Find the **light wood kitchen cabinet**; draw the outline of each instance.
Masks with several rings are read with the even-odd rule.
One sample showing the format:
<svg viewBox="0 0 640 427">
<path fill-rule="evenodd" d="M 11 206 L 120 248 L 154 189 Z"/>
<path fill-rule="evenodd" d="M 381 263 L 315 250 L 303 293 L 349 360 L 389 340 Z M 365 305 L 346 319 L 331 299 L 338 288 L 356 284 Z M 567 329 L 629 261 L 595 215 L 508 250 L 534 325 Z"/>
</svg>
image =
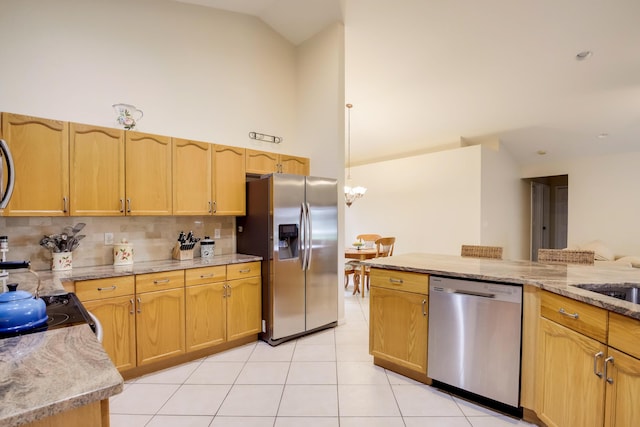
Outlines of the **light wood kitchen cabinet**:
<svg viewBox="0 0 640 427">
<path fill-rule="evenodd" d="M 136 348 L 134 298 L 134 276 L 125 276 L 112 278 L 81 281 L 75 282 L 75 293 L 82 302 L 86 309 L 97 317 L 103 328 L 103 338 L 102 345 L 117 369 L 123 371 L 136 367 Z"/>
<path fill-rule="evenodd" d="M 213 144 L 183 139 L 173 138 L 173 215 L 207 215 L 211 214 L 212 176 Z"/>
<path fill-rule="evenodd" d="M 144 215 L 159 216 L 172 214 L 172 146 L 170 137 L 137 132 L 127 131 L 125 134 L 126 214 L 137 216 Z"/>
<path fill-rule="evenodd" d="M 174 357 L 185 353 L 185 304 L 184 281 L 184 270 L 136 275 L 136 323 L 137 365 L 141 366 Z"/>
<path fill-rule="evenodd" d="M 70 123 L 70 215 L 75 216 L 123 216 L 125 212 L 125 132 L 119 129 L 99 127 L 74 123 Z"/>
<path fill-rule="evenodd" d="M 246 211 L 246 183 L 245 160 L 245 148 L 233 147 L 215 144 L 213 155 L 213 164 L 214 164 L 212 177 L 213 183 L 213 215 L 245 215 Z"/>
<path fill-rule="evenodd" d="M 539 326 L 538 356 L 536 372 L 539 380 L 536 384 L 537 416 L 549 427 L 563 427 L 570 426 L 595 427 L 603 425 L 604 415 L 605 383 L 597 374 L 602 372 L 603 362 L 606 357 L 606 346 L 594 339 L 590 338 L 545 318 L 541 318 Z"/>
<path fill-rule="evenodd" d="M 69 122 L 57 121 L 2 112 L 2 130 L 1 135 L 10 148 L 15 165 L 16 181 L 12 198 L 4 212 L 4 216 L 69 216 Z"/>
<path fill-rule="evenodd" d="M 261 262 L 250 262 L 252 263 L 233 264 L 227 265 L 227 291 L 226 295 L 227 307 L 227 340 L 231 341 L 248 336 L 260 333 L 262 316 L 261 313 L 262 306 L 261 283 Z"/>
<path fill-rule="evenodd" d="M 428 317 L 428 275 L 422 274 L 384 270 L 372 268 L 370 274 L 370 328 L 369 349 L 374 358 L 382 359 L 425 376 L 427 369 Z"/>
<path fill-rule="evenodd" d="M 227 337 L 226 332 L 227 303 L 226 298 L 226 266 L 215 266 L 186 270 L 185 274 L 186 314 L 186 351 L 192 351 L 214 346 L 225 342 Z"/>
<path fill-rule="evenodd" d="M 310 166 L 308 158 L 299 157 L 261 151 L 258 150 L 246 149 L 246 173 L 252 174 L 286 173 L 290 174 L 309 175 Z"/>
<path fill-rule="evenodd" d="M 640 395 L 640 320 L 630 318 L 614 313 L 609 313 L 609 348 L 606 361 L 606 394 L 605 417 L 605 427 L 621 427 L 634 425 L 640 418 L 640 407 L 637 402 Z"/>
</svg>

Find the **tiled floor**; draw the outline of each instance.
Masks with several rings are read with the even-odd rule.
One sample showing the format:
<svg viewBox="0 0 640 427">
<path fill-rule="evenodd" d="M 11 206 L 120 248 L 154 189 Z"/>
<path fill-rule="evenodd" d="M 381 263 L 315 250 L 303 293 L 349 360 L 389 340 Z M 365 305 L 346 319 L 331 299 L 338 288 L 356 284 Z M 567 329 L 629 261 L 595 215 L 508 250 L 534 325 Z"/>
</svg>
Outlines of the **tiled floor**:
<svg viewBox="0 0 640 427">
<path fill-rule="evenodd" d="M 353 296 L 345 291 L 345 325 L 273 347 L 261 341 L 127 382 L 123 393 L 111 399 L 111 427 L 163 426 L 190 427 L 210 426 L 283 427 L 354 427 L 358 426 L 375 427 L 472 427 L 530 426 L 530 424 L 499 414 L 373 365 L 372 358 L 368 353 L 368 297 Z"/>
</svg>

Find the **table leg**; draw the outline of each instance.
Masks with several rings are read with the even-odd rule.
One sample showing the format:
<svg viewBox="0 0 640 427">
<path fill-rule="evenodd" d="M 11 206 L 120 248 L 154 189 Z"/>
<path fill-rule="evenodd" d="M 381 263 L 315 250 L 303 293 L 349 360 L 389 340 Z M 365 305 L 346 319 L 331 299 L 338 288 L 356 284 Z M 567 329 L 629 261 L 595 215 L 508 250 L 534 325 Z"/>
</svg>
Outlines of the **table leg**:
<svg viewBox="0 0 640 427">
<path fill-rule="evenodd" d="M 365 287 L 366 289 L 365 280 L 365 267 L 362 263 L 360 266 L 360 281 L 362 285 L 362 298 L 366 297 L 365 296 Z"/>
</svg>

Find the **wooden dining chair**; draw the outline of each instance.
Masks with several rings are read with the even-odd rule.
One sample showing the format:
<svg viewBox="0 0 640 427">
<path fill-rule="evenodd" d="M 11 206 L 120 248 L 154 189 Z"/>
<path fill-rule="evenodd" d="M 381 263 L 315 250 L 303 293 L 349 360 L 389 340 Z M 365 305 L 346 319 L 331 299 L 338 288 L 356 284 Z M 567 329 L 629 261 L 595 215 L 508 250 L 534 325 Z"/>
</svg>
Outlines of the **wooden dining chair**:
<svg viewBox="0 0 640 427">
<path fill-rule="evenodd" d="M 344 281 L 345 285 L 344 284 L 345 289 L 349 286 L 349 278 L 352 274 L 354 277 L 354 287 L 357 287 L 356 284 L 359 284 L 359 276 L 358 272 L 360 271 L 360 267 L 352 260 L 345 262 L 345 277 Z"/>
<path fill-rule="evenodd" d="M 379 238 L 375 241 L 376 249 L 376 258 L 391 256 L 393 255 L 393 250 L 395 245 L 396 237 L 383 237 Z M 368 290 L 369 288 L 369 281 L 370 271 L 369 267 L 366 267 L 364 273 L 364 279 L 358 282 L 363 284 L 363 292 L 365 285 Z M 357 271 L 356 274 L 358 276 L 361 274 Z M 353 280 L 356 280 L 355 276 Z"/>
<path fill-rule="evenodd" d="M 362 240 L 361 241 L 365 242 L 365 247 L 367 247 L 366 243 L 370 243 L 369 247 L 373 247 L 374 246 L 376 241 L 382 237 L 383 236 L 381 236 L 377 234 L 361 234 L 355 237 L 358 241 Z"/>
<path fill-rule="evenodd" d="M 594 265 L 595 261 L 595 252 L 587 250 L 575 250 L 553 249 L 538 249 L 538 262 L 544 263 L 567 264 L 571 264 Z"/>
<path fill-rule="evenodd" d="M 464 257 L 483 258 L 498 259 L 502 259 L 503 248 L 499 246 L 493 246 L 471 245 L 462 245 L 461 250 L 461 256 Z"/>
</svg>

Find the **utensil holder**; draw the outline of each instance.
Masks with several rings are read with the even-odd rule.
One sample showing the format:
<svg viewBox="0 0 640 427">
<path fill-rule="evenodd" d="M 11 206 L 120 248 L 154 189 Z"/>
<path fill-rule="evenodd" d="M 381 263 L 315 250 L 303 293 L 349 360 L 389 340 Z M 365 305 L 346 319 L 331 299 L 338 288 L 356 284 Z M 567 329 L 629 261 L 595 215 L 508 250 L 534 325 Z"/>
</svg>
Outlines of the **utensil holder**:
<svg viewBox="0 0 640 427">
<path fill-rule="evenodd" d="M 181 249 L 181 244 L 177 243 L 174 248 L 173 251 L 173 259 L 181 261 L 186 260 L 192 260 L 193 258 L 193 248 L 189 249 Z"/>
<path fill-rule="evenodd" d="M 64 271 L 72 269 L 72 252 L 52 252 L 52 258 L 51 271 Z"/>
</svg>

